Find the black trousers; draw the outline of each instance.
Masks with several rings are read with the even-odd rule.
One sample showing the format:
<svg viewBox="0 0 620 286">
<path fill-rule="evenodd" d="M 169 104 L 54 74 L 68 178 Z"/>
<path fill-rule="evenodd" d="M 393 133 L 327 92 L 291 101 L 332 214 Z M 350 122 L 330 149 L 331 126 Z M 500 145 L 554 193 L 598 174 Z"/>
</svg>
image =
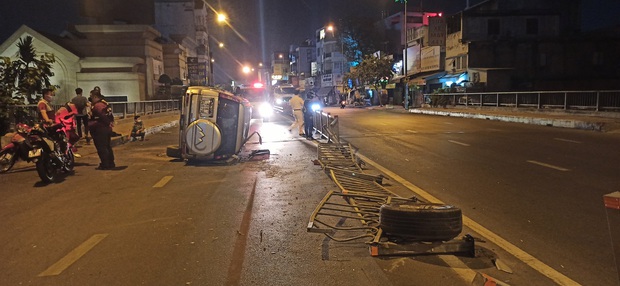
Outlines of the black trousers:
<svg viewBox="0 0 620 286">
<path fill-rule="evenodd" d="M 312 137 L 313 131 L 313 119 L 312 115 L 308 116 L 309 115 L 304 115 L 304 132 L 307 138 L 308 137 Z"/>
<path fill-rule="evenodd" d="M 84 127 L 84 133 L 87 138 L 89 134 L 88 123 L 88 117 L 87 115 L 79 116 L 76 115 L 75 117 L 77 126 L 77 132 L 79 137 L 81 138 L 83 137 L 82 128 L 82 124 Z"/>
<path fill-rule="evenodd" d="M 91 134 L 100 160 L 100 166 L 105 167 L 115 167 L 114 156 L 111 144 L 112 131 L 107 129 L 94 129 L 96 130 L 91 130 Z"/>
</svg>

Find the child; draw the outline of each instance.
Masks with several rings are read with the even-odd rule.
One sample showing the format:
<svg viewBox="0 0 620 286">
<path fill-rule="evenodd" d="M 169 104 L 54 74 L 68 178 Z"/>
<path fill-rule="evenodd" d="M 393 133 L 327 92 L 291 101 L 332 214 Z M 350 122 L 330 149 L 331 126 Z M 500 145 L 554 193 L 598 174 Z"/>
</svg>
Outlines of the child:
<svg viewBox="0 0 620 286">
<path fill-rule="evenodd" d="M 144 139 L 145 134 L 144 127 L 143 123 L 139 116 L 135 116 L 134 119 L 134 124 L 131 133 L 131 140 L 132 142 L 137 140 L 137 137 L 140 137 L 140 141 L 143 141 Z"/>
</svg>

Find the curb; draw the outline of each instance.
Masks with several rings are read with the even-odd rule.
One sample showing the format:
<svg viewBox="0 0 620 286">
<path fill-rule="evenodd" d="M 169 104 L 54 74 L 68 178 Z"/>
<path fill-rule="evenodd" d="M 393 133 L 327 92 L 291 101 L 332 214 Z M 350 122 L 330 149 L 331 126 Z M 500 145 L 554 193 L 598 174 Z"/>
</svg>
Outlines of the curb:
<svg viewBox="0 0 620 286">
<path fill-rule="evenodd" d="M 517 116 L 495 115 L 472 113 L 459 112 L 437 111 L 432 110 L 410 109 L 409 113 L 432 115 L 448 116 L 466 118 L 491 120 L 507 122 L 511 122 L 556 127 L 578 129 L 586 130 L 603 131 L 603 127 L 606 123 L 598 122 L 591 122 L 578 120 L 564 119 L 557 119 L 541 118 Z"/>
<path fill-rule="evenodd" d="M 178 120 L 176 120 L 146 128 L 145 133 L 147 135 L 156 133 L 160 132 L 164 129 L 172 127 L 178 125 Z M 130 135 L 122 135 L 120 136 L 112 137 L 111 141 L 111 145 L 112 147 L 124 144 L 130 141 Z"/>
</svg>

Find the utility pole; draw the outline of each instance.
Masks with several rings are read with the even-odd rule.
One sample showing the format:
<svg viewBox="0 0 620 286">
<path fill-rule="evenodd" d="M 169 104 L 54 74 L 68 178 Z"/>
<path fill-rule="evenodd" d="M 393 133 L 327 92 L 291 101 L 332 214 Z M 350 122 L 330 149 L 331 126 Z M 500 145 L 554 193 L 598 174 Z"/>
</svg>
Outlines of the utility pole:
<svg viewBox="0 0 620 286">
<path fill-rule="evenodd" d="M 407 70 L 407 51 L 408 47 L 407 30 L 407 0 L 402 0 L 400 1 L 404 1 L 404 17 L 403 26 L 405 38 L 405 42 L 404 59 L 403 58 L 404 66 L 404 106 L 407 111 L 409 104 L 409 98 L 408 94 L 409 88 L 408 89 Z"/>
</svg>

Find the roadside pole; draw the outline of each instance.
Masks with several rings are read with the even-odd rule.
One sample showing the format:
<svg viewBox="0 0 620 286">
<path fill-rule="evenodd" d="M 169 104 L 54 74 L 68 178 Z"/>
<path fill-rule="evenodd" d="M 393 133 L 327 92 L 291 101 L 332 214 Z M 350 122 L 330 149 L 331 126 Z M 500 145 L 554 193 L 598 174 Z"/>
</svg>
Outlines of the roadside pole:
<svg viewBox="0 0 620 286">
<path fill-rule="evenodd" d="M 614 257 L 616 265 L 616 269 L 618 277 L 618 285 L 620 285 L 620 219 L 620 192 L 616 191 L 618 192 L 611 193 L 604 196 L 604 203 L 606 210 L 608 224 Z"/>
</svg>

